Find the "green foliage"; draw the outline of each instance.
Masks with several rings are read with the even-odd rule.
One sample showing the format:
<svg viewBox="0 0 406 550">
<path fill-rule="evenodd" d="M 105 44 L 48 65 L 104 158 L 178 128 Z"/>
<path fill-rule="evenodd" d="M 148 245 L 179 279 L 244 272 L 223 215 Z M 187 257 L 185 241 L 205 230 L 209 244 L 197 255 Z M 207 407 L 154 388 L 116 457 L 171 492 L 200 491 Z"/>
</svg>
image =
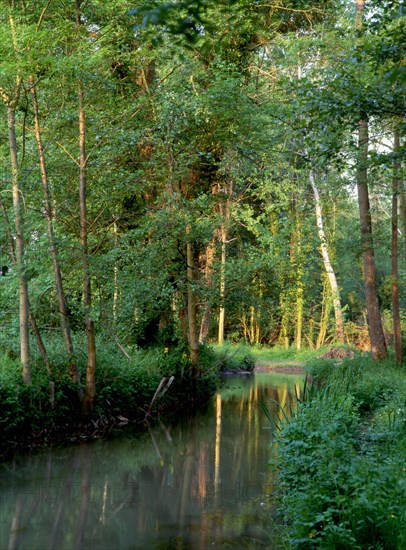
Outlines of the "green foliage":
<svg viewBox="0 0 406 550">
<path fill-rule="evenodd" d="M 0 360 L 0 406 L 1 438 L 15 440 L 29 436 L 52 430 L 56 426 L 65 427 L 75 422 L 78 418 L 79 406 L 78 396 L 76 387 L 68 376 L 62 374 L 55 382 L 54 390 L 52 391 L 53 399 L 53 407 L 51 403 L 51 390 L 48 376 L 42 367 L 33 367 L 33 384 L 29 386 L 22 384 L 19 365 L 17 361 L 12 361 L 6 356 L 2 356 Z"/>
<path fill-rule="evenodd" d="M 406 519 L 404 511 L 405 480 L 402 471 L 406 449 L 406 389 L 404 372 L 387 363 L 385 370 L 365 360 L 354 359 L 339 366 L 321 367 L 323 386 L 307 401 L 299 404 L 292 418 L 284 423 L 278 439 L 277 458 L 281 487 L 280 500 L 281 512 L 288 525 L 287 532 L 291 545 L 301 548 L 365 548 L 369 547 L 400 548 L 405 546 Z"/>
<path fill-rule="evenodd" d="M 220 373 L 221 372 L 231 372 L 246 371 L 251 372 L 255 366 L 255 359 L 248 347 L 240 346 L 236 346 L 228 344 L 224 344 L 223 346 L 215 346 L 216 365 Z"/>
<path fill-rule="evenodd" d="M 96 398 L 94 406 L 93 417 L 100 425 L 101 429 L 117 421 L 118 415 L 137 422 L 143 420 L 150 405 L 153 396 L 162 378 L 174 377 L 174 381 L 163 399 L 158 399 L 151 413 L 155 414 L 157 409 L 161 410 L 169 405 L 175 411 L 180 405 L 184 406 L 184 395 L 192 407 L 207 400 L 215 389 L 217 372 L 215 365 L 215 356 L 209 347 L 202 347 L 201 356 L 204 374 L 197 382 L 191 378 L 191 366 L 186 347 L 170 348 L 152 348 L 145 351 L 133 350 L 132 360 L 128 361 L 109 342 L 104 342 L 97 357 L 96 384 Z M 68 365 L 60 360 L 63 355 L 60 348 L 54 351 L 60 362 L 55 361 L 52 352 L 50 355 L 54 388 L 54 401 L 52 407 L 49 378 L 39 358 L 34 365 L 32 386 L 25 386 L 21 380 L 19 362 L 5 355 L 0 355 L 0 412 L 1 440 L 18 442 L 18 437 L 38 437 L 55 434 L 66 435 L 73 430 L 77 429 L 82 419 L 77 388 L 68 375 Z M 85 370 L 83 358 L 78 363 L 83 378 Z"/>
</svg>

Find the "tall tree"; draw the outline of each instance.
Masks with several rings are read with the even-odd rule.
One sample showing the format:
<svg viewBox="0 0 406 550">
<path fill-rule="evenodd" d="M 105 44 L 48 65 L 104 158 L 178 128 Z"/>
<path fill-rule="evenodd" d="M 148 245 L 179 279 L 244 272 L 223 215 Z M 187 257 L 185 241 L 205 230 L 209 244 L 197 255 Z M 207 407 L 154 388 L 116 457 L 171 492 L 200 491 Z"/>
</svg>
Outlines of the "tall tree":
<svg viewBox="0 0 406 550">
<path fill-rule="evenodd" d="M 368 325 L 372 354 L 375 359 L 384 359 L 387 355 L 387 350 L 380 312 L 377 289 L 377 283 L 375 259 L 368 181 L 368 167 L 369 131 L 368 114 L 361 108 L 358 124 L 358 152 L 356 168 L 356 175 L 361 234 L 365 290 L 368 319 Z M 356 0 L 356 29 L 359 39 L 362 35 L 365 0 Z M 361 40 L 358 47 L 361 48 Z"/>
<path fill-rule="evenodd" d="M 315 181 L 314 170 L 311 168 L 309 175 L 310 182 L 315 198 L 316 220 L 321 246 L 321 252 L 324 266 L 329 283 L 332 295 L 336 326 L 336 336 L 339 343 L 344 343 L 344 322 L 339 289 L 334 269 L 331 263 L 326 237 L 324 229 L 322 209 L 319 192 Z"/>
<path fill-rule="evenodd" d="M 79 194 L 80 216 L 80 238 L 82 249 L 83 285 L 84 316 L 87 344 L 87 356 L 86 379 L 83 404 L 83 408 L 84 412 L 89 413 L 92 409 L 94 401 L 96 389 L 95 382 L 96 359 L 95 329 L 91 311 L 92 303 L 92 299 L 88 243 L 86 184 L 86 171 L 88 158 L 86 152 L 86 123 L 85 112 L 84 89 L 80 79 L 77 88 L 79 123 L 79 152 L 80 156 L 79 165 Z M 76 0 L 76 26 L 79 37 L 81 32 L 82 24 L 81 0 Z"/>
<path fill-rule="evenodd" d="M 399 129 L 395 123 L 394 132 L 394 145 L 393 150 L 395 157 L 393 169 L 392 192 L 392 243 L 391 258 L 392 302 L 393 327 L 394 333 L 395 354 L 396 360 L 400 365 L 402 362 L 402 348 L 401 325 L 399 295 L 398 252 L 398 220 L 399 216 L 398 199 L 400 187 L 399 183 L 400 169 L 400 164 L 397 158 L 399 151 L 400 144 Z"/>
<path fill-rule="evenodd" d="M 21 202 L 21 195 L 18 153 L 15 112 L 17 107 L 22 85 L 22 79 L 17 68 L 17 74 L 15 78 L 15 87 L 11 94 L 0 88 L 2 98 L 6 106 L 7 113 L 8 135 L 11 171 L 15 232 L 15 255 L 16 267 L 19 279 L 19 313 L 20 335 L 20 356 L 22 368 L 22 378 L 25 384 L 31 384 L 32 380 L 30 364 L 29 314 L 29 309 L 28 286 L 25 268 L 24 249 L 25 244 L 24 240 L 24 222 Z M 9 3 L 9 17 L 10 33 L 15 56 L 17 56 L 19 50 L 16 33 L 14 16 L 13 12 L 14 6 L 14 0 Z"/>
<path fill-rule="evenodd" d="M 58 299 L 61 327 L 67 353 L 70 359 L 70 364 L 71 376 L 76 383 L 80 385 L 80 377 L 78 369 L 73 360 L 73 344 L 69 325 L 66 299 L 63 286 L 58 250 L 55 236 L 53 214 L 48 173 L 42 137 L 35 79 L 30 74 L 30 85 L 34 117 L 35 136 L 37 144 L 39 159 L 39 163 L 44 193 L 44 207 L 47 226 L 50 249 L 54 272 L 55 283 Z"/>
</svg>

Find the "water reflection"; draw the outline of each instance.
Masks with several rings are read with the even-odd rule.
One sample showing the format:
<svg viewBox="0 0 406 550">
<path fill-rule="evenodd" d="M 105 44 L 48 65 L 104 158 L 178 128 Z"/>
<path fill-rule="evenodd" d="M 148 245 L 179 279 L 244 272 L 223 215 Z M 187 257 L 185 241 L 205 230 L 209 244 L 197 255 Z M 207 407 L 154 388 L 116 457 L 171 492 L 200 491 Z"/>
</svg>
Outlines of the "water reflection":
<svg viewBox="0 0 406 550">
<path fill-rule="evenodd" d="M 287 409 L 301 380 L 299 376 L 259 373 L 254 376 L 226 378 L 207 411 L 169 426 L 161 422 L 141 436 L 127 435 L 115 440 L 87 443 L 63 449 L 44 451 L 0 466 L 0 547 L 10 549 L 154 549 L 261 548 L 273 548 L 272 535 L 260 505 L 273 490 L 272 471 L 268 465 L 273 428 L 261 405 L 263 401 L 276 422 L 279 411 L 277 403 Z"/>
</svg>

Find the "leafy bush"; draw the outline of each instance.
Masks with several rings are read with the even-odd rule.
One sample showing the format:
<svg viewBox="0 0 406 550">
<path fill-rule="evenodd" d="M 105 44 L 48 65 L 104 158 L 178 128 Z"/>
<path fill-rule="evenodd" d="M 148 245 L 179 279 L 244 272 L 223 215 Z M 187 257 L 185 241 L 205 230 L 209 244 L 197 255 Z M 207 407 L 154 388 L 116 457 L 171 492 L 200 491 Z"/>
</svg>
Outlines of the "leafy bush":
<svg viewBox="0 0 406 550">
<path fill-rule="evenodd" d="M 278 439 L 277 459 L 280 481 L 280 509 L 288 528 L 289 543 L 294 547 L 307 548 L 374 548 L 397 549 L 406 547 L 406 518 L 404 504 L 406 480 L 403 474 L 406 451 L 406 397 L 405 378 L 403 372 L 392 365 L 374 365 L 366 360 L 353 360 L 332 368 L 327 376 L 325 363 L 320 366 L 325 384 L 308 402 L 300 403 L 290 421 L 285 421 Z"/>
</svg>

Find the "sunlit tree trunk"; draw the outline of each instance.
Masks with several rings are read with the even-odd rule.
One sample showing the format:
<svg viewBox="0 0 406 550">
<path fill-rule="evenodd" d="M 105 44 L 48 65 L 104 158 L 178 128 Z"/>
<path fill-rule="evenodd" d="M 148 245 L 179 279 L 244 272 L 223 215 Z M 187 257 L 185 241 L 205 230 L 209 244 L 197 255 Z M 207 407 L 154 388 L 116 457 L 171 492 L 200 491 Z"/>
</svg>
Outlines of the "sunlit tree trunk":
<svg viewBox="0 0 406 550">
<path fill-rule="evenodd" d="M 278 339 L 278 343 L 282 346 L 287 349 L 289 348 L 289 341 L 288 328 L 289 316 L 287 300 L 286 296 L 281 295 L 280 300 L 281 315 L 280 328 Z"/>
<path fill-rule="evenodd" d="M 392 193 L 392 235 L 391 272 L 392 278 L 392 305 L 394 338 L 395 354 L 396 360 L 400 365 L 402 362 L 402 348 L 401 327 L 398 280 L 398 203 L 399 185 L 400 163 L 395 159 L 400 146 L 399 129 L 395 125 L 394 134 L 394 152 L 395 156 Z"/>
<path fill-rule="evenodd" d="M 297 197 L 294 195 L 292 202 L 292 214 L 294 226 L 290 238 L 290 263 L 293 276 L 292 280 L 295 287 L 294 310 L 295 316 L 295 345 L 297 350 L 301 350 L 302 344 L 303 318 L 304 296 L 303 271 L 301 244 L 301 229 L 297 201 Z"/>
<path fill-rule="evenodd" d="M 212 287 L 212 278 L 213 266 L 215 251 L 215 242 L 213 239 L 206 248 L 205 258 L 204 277 L 206 287 L 209 289 Z M 209 302 L 205 303 L 200 325 L 199 340 L 200 344 L 206 342 L 209 332 L 210 328 L 211 316 L 211 312 L 212 308 Z"/>
<path fill-rule="evenodd" d="M 374 359 L 382 359 L 387 357 L 387 351 L 380 312 L 377 292 L 376 271 L 373 240 L 372 233 L 372 226 L 369 195 L 367 166 L 368 160 L 369 136 L 369 127 L 367 115 L 361 112 L 358 124 L 358 155 L 356 169 L 356 179 L 357 185 L 363 260 L 364 278 L 369 333 L 371 345 L 372 355 Z M 359 34 L 362 30 L 364 10 L 364 0 L 356 0 L 356 27 Z"/>
<path fill-rule="evenodd" d="M 233 190 L 233 186 L 231 182 L 225 184 L 224 192 L 226 196 L 223 204 L 220 204 L 220 212 L 222 216 L 222 223 L 219 232 L 219 237 L 221 249 L 220 268 L 220 305 L 219 312 L 218 335 L 218 344 L 222 345 L 224 341 L 225 319 L 225 298 L 226 282 L 225 278 L 226 272 L 226 250 L 228 235 L 228 227 L 230 215 L 230 203 Z"/>
<path fill-rule="evenodd" d="M 86 166 L 87 162 L 86 149 L 86 126 L 84 104 L 84 90 L 81 82 L 78 83 L 79 132 L 79 148 L 80 152 L 79 173 L 79 191 L 80 213 L 80 238 L 82 249 L 83 285 L 84 310 L 85 326 L 87 342 L 87 357 L 86 380 L 83 404 L 83 410 L 87 413 L 92 410 L 95 394 L 96 347 L 95 344 L 95 333 L 94 322 L 91 316 L 92 297 L 88 250 L 87 214 L 86 193 Z M 76 0 L 76 24 L 78 28 L 81 26 L 81 0 Z"/>
<path fill-rule="evenodd" d="M 226 256 L 227 228 L 223 222 L 220 232 L 221 253 L 220 264 L 220 306 L 219 310 L 218 333 L 218 344 L 222 345 L 224 341 L 225 308 L 225 276 Z"/>
<path fill-rule="evenodd" d="M 13 517 L 11 526 L 10 531 L 8 547 L 8 550 L 17 550 L 20 546 L 20 542 L 22 527 L 21 525 L 23 512 L 23 497 L 18 495 L 15 504 Z"/>
<path fill-rule="evenodd" d="M 329 314 L 331 307 L 331 294 L 327 286 L 326 280 L 323 286 L 322 311 L 321 314 L 319 331 L 316 342 L 316 349 L 320 349 L 324 345 L 327 334 L 328 327 L 329 321 Z"/>
<path fill-rule="evenodd" d="M 190 357 L 193 367 L 195 377 L 199 377 L 199 351 L 197 325 L 197 314 L 195 290 L 193 289 L 196 270 L 193 246 L 193 244 L 190 239 L 191 226 L 189 225 L 186 230 L 188 238 L 186 246 L 187 252 L 187 301 L 188 323 L 188 333 Z"/>
<path fill-rule="evenodd" d="M 319 192 L 315 182 L 314 173 L 312 169 L 310 172 L 310 181 L 315 199 L 316 220 L 317 224 L 318 232 L 321 244 L 321 252 L 324 266 L 328 279 L 330 285 L 334 310 L 336 326 L 336 338 L 339 343 L 344 343 L 344 323 L 341 303 L 340 294 L 335 273 L 331 263 L 323 223 L 322 209 Z"/>
</svg>

